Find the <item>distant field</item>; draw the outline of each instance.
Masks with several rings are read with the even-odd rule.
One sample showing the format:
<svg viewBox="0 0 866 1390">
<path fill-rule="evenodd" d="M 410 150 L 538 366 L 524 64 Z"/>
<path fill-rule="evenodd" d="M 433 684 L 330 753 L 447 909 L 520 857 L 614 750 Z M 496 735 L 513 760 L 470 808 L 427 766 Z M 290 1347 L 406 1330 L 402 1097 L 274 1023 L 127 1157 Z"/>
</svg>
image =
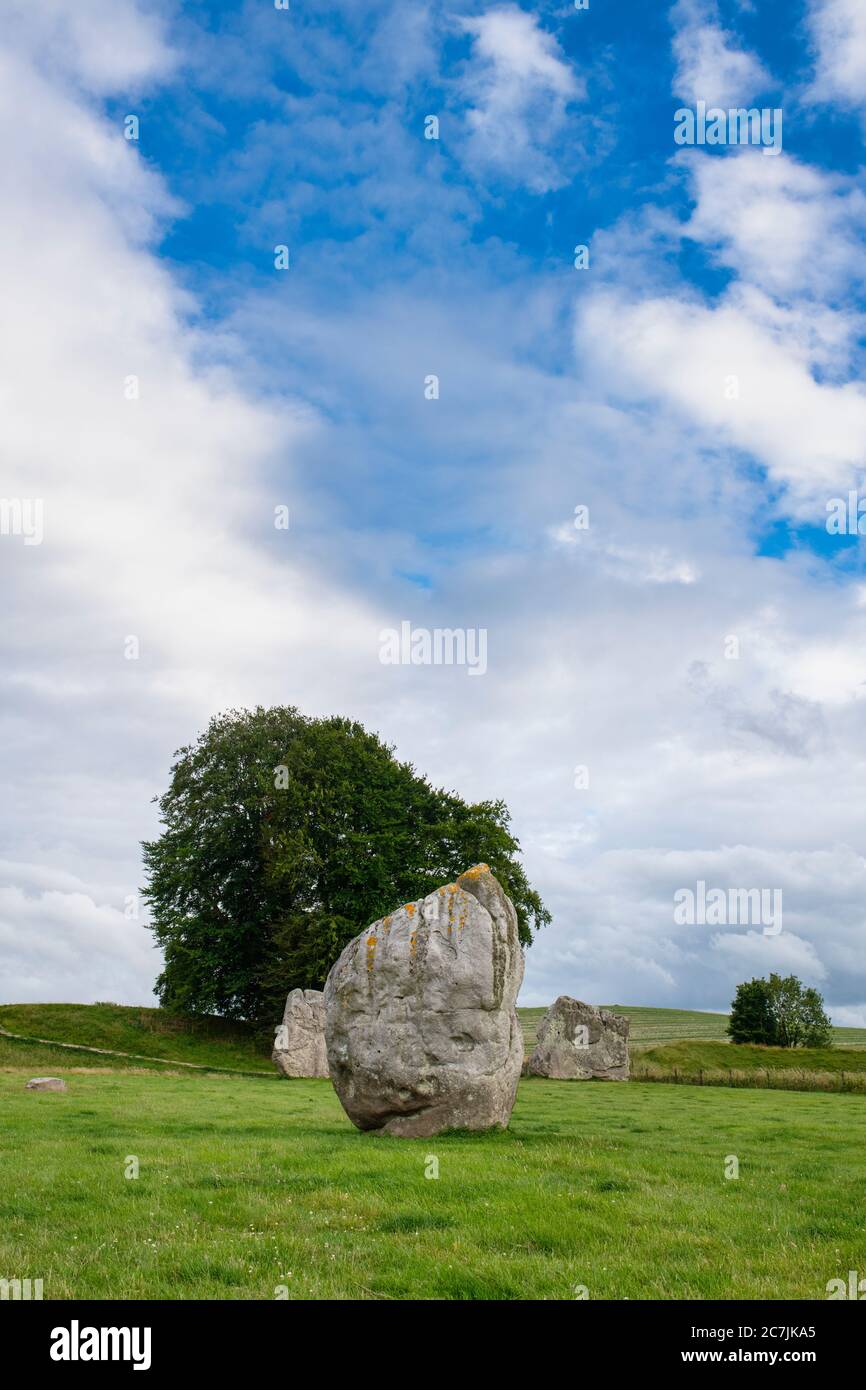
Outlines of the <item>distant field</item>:
<svg viewBox="0 0 866 1390">
<path fill-rule="evenodd" d="M 402 1141 L 365 1135 L 351 1127 L 328 1081 L 273 1081 L 199 1073 L 68 1073 L 66 1094 L 25 1092 L 26 1069 L 0 1072 L 0 1277 L 43 1278 L 45 1298 L 273 1299 L 282 1285 L 290 1298 L 495 1300 L 527 1298 L 573 1301 L 582 1285 L 593 1299 L 825 1299 L 828 1280 L 866 1267 L 863 1209 L 866 1106 L 857 1096 L 651 1085 L 522 1081 L 509 1131 Z M 739 1158 L 739 1180 L 725 1180 L 730 1154 Z M 141 1166 L 138 1179 L 125 1177 L 132 1154 Z M 428 1180 L 431 1154 L 438 1162 L 438 1181 Z"/>
<path fill-rule="evenodd" d="M 630 1040 L 632 1044 L 668 1043 L 683 1040 L 716 1040 L 728 1044 L 726 1031 L 728 1014 L 611 1004 L 600 1006 L 628 1017 L 630 1021 Z M 537 1027 L 547 1010 L 543 1008 L 519 1009 L 526 1050 L 531 1050 L 534 1045 Z M 866 1029 L 846 1028 L 834 1028 L 834 1047 L 866 1047 Z"/>
</svg>

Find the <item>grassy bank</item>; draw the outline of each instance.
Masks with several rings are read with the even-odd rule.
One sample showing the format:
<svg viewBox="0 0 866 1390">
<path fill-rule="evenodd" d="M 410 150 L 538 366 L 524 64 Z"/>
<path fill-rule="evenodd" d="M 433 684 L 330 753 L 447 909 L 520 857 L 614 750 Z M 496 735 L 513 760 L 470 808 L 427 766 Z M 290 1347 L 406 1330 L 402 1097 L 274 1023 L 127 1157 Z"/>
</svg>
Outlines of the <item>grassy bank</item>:
<svg viewBox="0 0 866 1390">
<path fill-rule="evenodd" d="M 632 1051 L 631 1070 L 633 1079 L 693 1084 L 772 1087 L 805 1090 L 842 1090 L 866 1092 L 866 1049 L 836 1048 L 788 1049 L 698 1041 L 639 1047 Z"/>
<path fill-rule="evenodd" d="M 42 1039 L 133 1054 L 138 1058 L 162 1059 L 224 1069 L 273 1073 L 268 1043 L 257 1038 L 249 1026 L 215 1018 L 183 1020 L 156 1008 L 127 1007 L 107 1003 L 91 1005 L 57 1004 L 0 1005 L 0 1028 L 30 1039 Z M 58 1050 L 54 1055 L 57 1065 L 64 1065 L 64 1054 Z M 110 1058 L 95 1061 L 93 1065 L 113 1065 Z M 80 1057 L 65 1063 L 69 1065 L 82 1065 Z"/>
</svg>

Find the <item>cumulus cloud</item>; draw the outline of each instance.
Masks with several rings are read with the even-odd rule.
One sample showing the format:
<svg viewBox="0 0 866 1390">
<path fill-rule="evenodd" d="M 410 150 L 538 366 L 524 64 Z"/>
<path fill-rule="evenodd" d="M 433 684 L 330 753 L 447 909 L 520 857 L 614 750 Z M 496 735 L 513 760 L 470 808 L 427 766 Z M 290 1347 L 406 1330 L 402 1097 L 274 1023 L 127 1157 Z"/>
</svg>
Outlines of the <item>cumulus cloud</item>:
<svg viewBox="0 0 866 1390">
<path fill-rule="evenodd" d="M 6 882 L 3 991 L 7 998 L 19 982 L 31 998 L 83 993 L 111 970 L 94 964 L 97 940 L 105 936 L 105 960 L 120 963 L 112 998 L 146 991 L 156 963 L 141 924 L 122 924 L 119 905 L 139 887 L 138 841 L 153 830 L 152 798 L 175 746 L 214 711 L 234 704 L 292 698 L 298 664 L 309 663 L 308 700 L 373 647 L 377 619 L 372 609 L 312 563 L 302 566 L 273 520 L 287 493 L 273 482 L 273 466 L 317 426 L 313 411 L 254 400 L 240 392 L 228 369 L 232 345 L 189 327 L 190 300 L 159 264 L 151 245 L 177 205 L 120 131 L 81 100 L 76 83 L 44 75 L 24 42 L 3 52 L 0 113 L 20 134 L 0 151 L 3 182 L 17 189 L 15 215 L 0 226 L 0 287 L 7 327 L 0 354 L 4 428 L 4 496 L 39 500 L 44 512 L 44 542 L 28 548 L 16 533 L 0 537 L 0 558 L 9 613 L 3 632 L 2 722 L 8 790 L 3 832 L 8 854 L 30 859 L 38 846 L 54 864 L 84 862 L 107 889 L 53 890 L 32 901 L 21 882 Z M 324 629 L 332 639 L 312 663 L 309 656 Z M 39 121 L 18 122 L 21 111 L 40 112 Z M 80 71 L 92 82 L 92 53 Z"/>
<path fill-rule="evenodd" d="M 825 499 L 835 490 L 855 485 L 866 464 L 866 392 L 857 382 L 821 383 L 812 374 L 809 327 L 796 312 L 785 312 L 756 289 L 737 286 L 713 307 L 689 298 L 661 297 L 631 303 L 614 294 L 601 294 L 588 301 L 580 319 L 580 331 L 600 343 L 595 364 L 599 371 L 616 371 L 621 382 L 636 394 L 664 399 L 709 434 L 720 433 L 733 446 L 757 458 L 775 481 L 786 486 L 793 513 L 823 520 Z"/>
<path fill-rule="evenodd" d="M 466 158 L 481 170 L 494 170 L 505 179 L 521 182 L 538 194 L 563 185 L 565 178 L 550 147 L 565 125 L 569 104 L 584 98 L 585 84 L 565 58 L 554 36 L 542 29 L 536 17 L 514 5 L 504 5 L 462 20 L 462 28 L 473 37 L 473 54 L 460 85 L 462 97 L 468 104 Z"/>
<path fill-rule="evenodd" d="M 4 37 L 8 44 L 95 95 L 134 90 L 167 74 L 174 65 L 174 56 L 167 43 L 159 15 L 144 12 L 133 3 L 117 3 L 113 0 L 78 0 L 72 5 L 63 0 L 42 0 L 37 6 L 26 0 L 8 0 L 4 7 Z"/>
<path fill-rule="evenodd" d="M 693 105 L 700 100 L 711 106 L 731 107 L 749 104 L 753 97 L 771 85 L 772 79 L 756 55 L 740 47 L 735 36 L 721 27 L 717 20 L 716 6 L 690 0 L 679 0 L 672 12 L 675 31 L 673 46 L 676 67 L 673 83 L 673 94 Z"/>
<path fill-rule="evenodd" d="M 825 171 L 803 163 L 788 154 L 769 161 L 756 161 L 751 150 L 741 150 L 721 159 L 678 159 L 678 164 L 691 180 L 695 209 L 683 233 L 714 250 L 719 263 L 735 271 L 738 276 L 785 300 L 810 295 L 832 301 L 849 299 L 852 283 L 864 284 L 862 244 L 866 226 L 866 194 L 861 179 Z"/>
<path fill-rule="evenodd" d="M 866 106 L 866 11 L 860 0 L 811 0 L 809 8 L 809 24 L 815 56 L 815 80 L 810 94 L 815 100 L 838 103 L 844 107 L 859 108 Z"/>
</svg>

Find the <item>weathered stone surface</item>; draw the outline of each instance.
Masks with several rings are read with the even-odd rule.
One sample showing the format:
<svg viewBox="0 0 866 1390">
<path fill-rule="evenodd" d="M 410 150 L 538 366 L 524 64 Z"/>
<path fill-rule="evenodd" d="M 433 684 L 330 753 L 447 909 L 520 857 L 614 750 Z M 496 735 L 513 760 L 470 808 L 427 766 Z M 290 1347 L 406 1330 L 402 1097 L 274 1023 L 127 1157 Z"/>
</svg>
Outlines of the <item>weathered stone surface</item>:
<svg viewBox="0 0 866 1390">
<path fill-rule="evenodd" d="M 30 1090 L 47 1091 L 66 1091 L 67 1087 L 65 1081 L 59 1078 L 47 1077 L 30 1079 L 26 1084 L 26 1089 Z"/>
<path fill-rule="evenodd" d="M 526 1074 L 558 1079 L 588 1079 L 629 1080 L 628 1018 L 592 1006 L 566 996 L 560 996 L 550 1008 L 539 1026 L 535 1048 L 525 1067 Z"/>
<path fill-rule="evenodd" d="M 350 942 L 332 969 L 325 986 L 326 1041 L 331 1078 L 345 1111 L 359 1128 L 406 1137 L 428 1137 L 450 1128 L 483 1129 L 508 1126 L 523 1059 L 521 1030 L 514 1008 L 524 969 L 515 908 L 486 865 L 478 865 L 451 883 L 379 920 Z"/>
<path fill-rule="evenodd" d="M 325 1077 L 329 1076 L 324 1029 L 324 996 L 322 991 L 295 989 L 288 994 L 282 1023 L 277 1030 L 272 1056 L 273 1062 L 282 1075 L 288 1077 Z"/>
</svg>

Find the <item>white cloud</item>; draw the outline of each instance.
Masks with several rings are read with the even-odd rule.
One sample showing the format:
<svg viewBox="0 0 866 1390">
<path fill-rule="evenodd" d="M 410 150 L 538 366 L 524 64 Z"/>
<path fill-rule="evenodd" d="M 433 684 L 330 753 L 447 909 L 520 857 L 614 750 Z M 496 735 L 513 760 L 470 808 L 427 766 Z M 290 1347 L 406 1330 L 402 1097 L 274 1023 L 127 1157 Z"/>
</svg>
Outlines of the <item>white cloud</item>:
<svg viewBox="0 0 866 1390">
<path fill-rule="evenodd" d="M 173 65 L 173 56 L 166 43 L 161 22 L 157 15 L 144 13 L 128 0 L 56 0 L 41 0 L 37 5 L 25 0 L 5 0 L 3 16 L 5 41 L 49 69 L 55 70 L 98 96 L 119 91 L 134 91 L 145 81 L 151 82 L 166 74 Z"/>
<path fill-rule="evenodd" d="M 803 164 L 787 154 L 772 160 L 756 160 L 748 149 L 720 158 L 678 158 L 677 163 L 690 177 L 697 207 L 684 229 L 686 235 L 716 249 L 717 260 L 745 279 L 786 300 L 809 295 L 849 299 L 852 283 L 863 283 L 865 276 L 862 247 L 866 224 L 866 198 L 861 181 Z"/>
<path fill-rule="evenodd" d="M 66 1002 L 91 1003 L 98 999 L 130 1004 L 153 1002 L 144 983 L 155 974 L 159 958 L 139 918 L 131 916 L 135 903 L 96 901 L 91 888 L 64 875 L 63 887 L 45 887 L 45 880 L 54 877 L 39 866 L 5 862 L 0 868 L 0 976 L 4 1000 L 19 1002 L 47 1002 L 61 998 Z"/>
<path fill-rule="evenodd" d="M 554 37 L 541 28 L 536 17 L 513 5 L 505 5 L 461 21 L 462 28 L 474 37 L 474 52 L 461 84 L 461 95 L 468 102 L 466 160 L 483 170 L 494 169 L 504 177 L 521 182 L 538 194 L 562 185 L 565 181 L 549 148 L 565 127 L 568 104 L 585 96 L 585 84 L 568 63 Z"/>
<path fill-rule="evenodd" d="M 637 584 L 690 584 L 695 582 L 699 572 L 692 561 L 677 556 L 664 546 L 624 546 L 611 541 L 599 541 L 591 531 L 576 529 L 573 523 L 562 523 L 550 528 L 551 539 L 559 546 L 576 547 L 592 555 L 592 562 L 608 573 Z"/>
<path fill-rule="evenodd" d="M 3 495 L 43 500 L 45 542 L 28 548 L 14 534 L 0 537 L 5 602 L 1 690 L 7 793 L 3 835 L 9 858 L 76 870 L 81 886 L 29 896 L 24 879 L 5 880 L 3 996 L 82 997 L 87 981 L 110 997 L 147 994 L 158 965 L 148 933 L 118 916 L 123 899 L 139 887 L 138 841 L 154 831 L 153 798 L 175 747 L 215 711 L 241 703 L 291 701 L 303 668 L 306 704 L 324 703 L 356 661 L 366 665 L 382 616 L 315 562 L 301 564 L 292 533 L 274 530 L 274 506 L 284 503 L 303 516 L 304 487 L 292 473 L 292 451 L 319 426 L 311 411 L 265 404 L 242 392 L 220 359 L 234 350 L 225 335 L 200 333 L 187 326 L 191 303 L 157 261 L 149 246 L 174 204 L 118 128 L 90 111 L 72 79 L 46 81 L 23 41 L 0 55 L 0 117 L 18 133 L 0 149 L 0 178 L 16 191 L 15 212 L 0 223 L 0 289 L 6 327 L 0 351 L 0 390 L 4 415 Z M 129 635 L 140 640 L 140 659 L 124 659 Z M 139 399 L 125 397 L 129 377 L 138 378 Z M 82 60 L 88 84 L 94 82 L 92 53 Z M 276 459 L 285 460 L 281 485 L 273 480 Z"/>
<path fill-rule="evenodd" d="M 598 344 L 593 366 L 599 376 L 616 377 L 625 392 L 665 401 L 706 432 L 759 459 L 774 480 L 790 488 L 790 509 L 823 521 L 825 500 L 836 489 L 854 486 L 866 464 L 866 391 L 858 383 L 822 384 L 812 374 L 808 326 L 796 313 L 780 310 L 759 291 L 734 285 L 713 308 L 689 298 L 656 297 L 634 303 L 615 294 L 601 293 L 588 300 L 579 320 L 579 334 Z"/>
<path fill-rule="evenodd" d="M 735 37 L 714 21 L 715 6 L 688 0 L 679 0 L 672 15 L 676 28 L 673 45 L 676 68 L 672 89 L 675 96 L 693 105 L 701 99 L 709 106 L 731 107 L 746 104 L 772 84 L 772 79 L 755 55 L 739 47 Z"/>
<path fill-rule="evenodd" d="M 815 79 L 811 94 L 814 99 L 854 108 L 866 106 L 866 9 L 861 0 L 811 0 L 809 22 L 815 53 Z"/>
</svg>

